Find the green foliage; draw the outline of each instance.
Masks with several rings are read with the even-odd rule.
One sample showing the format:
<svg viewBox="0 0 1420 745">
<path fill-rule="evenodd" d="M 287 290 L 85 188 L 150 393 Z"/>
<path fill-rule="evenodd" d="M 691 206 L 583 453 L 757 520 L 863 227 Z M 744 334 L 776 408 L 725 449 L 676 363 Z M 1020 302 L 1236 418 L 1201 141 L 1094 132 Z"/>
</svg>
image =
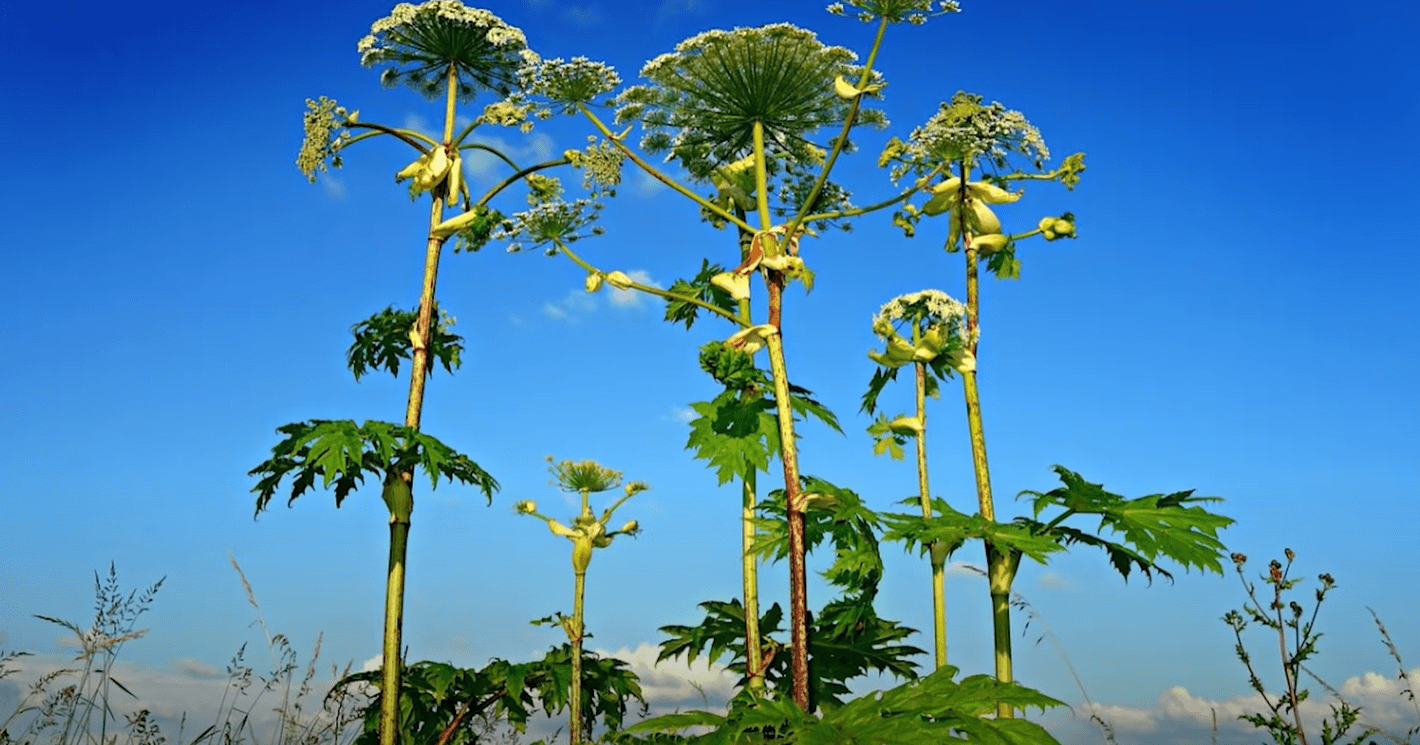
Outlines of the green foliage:
<svg viewBox="0 0 1420 745">
<path fill-rule="evenodd" d="M 397 378 L 401 360 L 412 360 L 412 342 L 410 336 L 416 325 L 418 310 L 402 311 L 391 306 L 354 325 L 351 329 L 354 339 L 346 354 L 347 364 L 357 381 L 370 371 L 383 369 Z M 461 354 L 464 349 L 462 337 L 449 331 L 455 319 L 436 310 L 436 321 L 432 326 L 428 347 L 429 353 L 426 371 L 432 371 L 436 360 L 450 373 L 461 364 Z"/>
<path fill-rule="evenodd" d="M 754 470 L 767 470 L 769 461 L 780 452 L 780 438 L 776 415 L 777 405 L 772 395 L 772 382 L 767 372 L 754 365 L 753 356 L 716 340 L 701 347 L 700 367 L 727 388 L 709 402 L 695 402 L 689 406 L 699 415 L 691 421 L 686 447 L 716 470 L 720 485 L 747 476 Z M 829 409 L 813 398 L 810 390 L 790 384 L 791 408 L 799 418 L 812 416 L 836 431 L 842 432 L 836 417 Z"/>
<path fill-rule="evenodd" d="M 766 471 L 770 458 L 778 453 L 779 436 L 772 398 L 747 396 L 727 389 L 709 402 L 696 402 L 689 405 L 698 416 L 691 421 L 686 447 L 717 472 L 718 483 L 723 485 L 737 478 L 744 478 L 755 470 Z"/>
<path fill-rule="evenodd" d="M 515 664 L 497 658 L 481 669 L 460 668 L 444 663 L 425 661 L 405 666 L 400 691 L 400 742 L 404 745 L 471 745 L 478 742 L 477 716 L 484 713 L 505 720 L 519 732 L 525 731 L 527 720 L 537 707 L 550 715 L 567 709 L 571 676 L 571 645 L 552 648 L 542 660 Z M 584 722 L 600 721 L 611 729 L 619 729 L 624 721 L 630 700 L 638 701 L 644 714 L 645 702 L 637 676 L 620 659 L 583 656 L 583 700 Z M 378 691 L 364 713 L 365 729 L 352 745 L 373 745 L 378 742 L 380 695 Z M 379 689 L 380 671 L 368 671 L 346 677 L 339 686 L 366 684 Z"/>
<path fill-rule="evenodd" d="M 478 205 L 470 209 L 476 213 L 466 224 L 454 234 L 455 240 L 454 252 L 477 252 L 487 245 L 493 238 L 494 231 L 507 220 L 506 215 L 498 210 L 486 206 Z"/>
<path fill-rule="evenodd" d="M 988 542 L 999 551 L 1007 552 L 1011 555 L 1023 555 L 1043 564 L 1048 562 L 1049 554 L 1065 549 L 1053 536 L 1036 534 L 1026 525 L 990 521 L 978 513 L 970 515 L 955 510 L 941 497 L 930 499 L 933 514 L 932 518 L 923 518 L 921 514 L 903 513 L 888 513 L 881 517 L 887 528 L 882 539 L 902 541 L 907 550 L 915 550 L 924 555 L 937 541 L 945 546 L 947 555 L 951 555 L 969 539 L 978 539 Z M 912 506 L 920 504 L 918 496 L 902 500 L 901 504 Z"/>
<path fill-rule="evenodd" d="M 901 460 L 905 458 L 904 446 L 907 442 L 908 436 L 893 429 L 886 415 L 880 413 L 871 425 L 867 428 L 867 432 L 874 438 L 874 455 L 889 454 L 892 459 Z M 876 372 L 874 378 L 878 377 Z"/>
<path fill-rule="evenodd" d="M 284 425 L 276 430 L 286 437 L 272 449 L 272 457 L 251 470 L 248 475 L 260 477 L 252 491 L 257 493 L 256 514 L 265 509 L 284 477 L 292 476 L 289 505 L 319 481 L 322 488 L 333 488 L 337 508 L 349 493 L 363 483 L 366 474 L 373 474 L 382 482 L 391 477 L 421 469 L 429 478 L 432 488 L 436 488 L 441 477 L 478 487 L 490 502 L 499 485 L 495 479 L 467 456 L 453 450 L 435 438 L 416 429 L 386 422 L 368 421 L 358 426 L 351 420 L 313 420 Z"/>
<path fill-rule="evenodd" d="M 668 292 L 673 295 L 693 298 L 733 314 L 738 311 L 738 304 L 725 290 L 712 284 L 710 279 L 726 270 L 718 264 L 711 263 L 708 259 L 702 259 L 702 267 L 691 280 L 677 279 L 671 286 Z M 680 300 L 671 299 L 667 301 L 664 320 L 675 323 L 684 323 L 687 329 L 692 327 L 701 308 L 695 304 Z"/>
<path fill-rule="evenodd" d="M 736 698 L 725 715 L 702 712 L 687 712 L 652 718 L 631 726 L 618 735 L 617 743 L 702 743 L 706 745 L 740 745 L 771 742 L 789 745 L 838 745 L 844 742 L 879 745 L 930 742 L 969 742 L 996 745 L 1058 745 L 1058 741 L 1037 724 L 1022 720 L 988 718 L 1002 702 L 1018 708 L 1063 706 L 1062 702 L 1015 684 L 1002 684 L 985 675 L 974 675 L 954 682 L 958 670 L 947 665 L 930 675 L 881 692 L 870 693 L 847 704 L 826 709 L 821 718 L 805 712 L 785 696 L 759 700 Z M 714 728 L 703 735 L 673 735 L 695 726 Z"/>
<path fill-rule="evenodd" d="M 1033 533 L 1049 536 L 1063 544 L 1078 542 L 1100 547 L 1107 552 L 1113 565 L 1127 581 L 1131 566 L 1136 566 L 1148 576 L 1153 571 L 1172 577 L 1155 563 L 1161 556 L 1188 568 L 1192 567 L 1221 574 L 1225 546 L 1217 539 L 1217 531 L 1233 524 L 1233 519 L 1211 513 L 1196 504 L 1224 501 L 1217 497 L 1195 497 L 1192 490 L 1128 499 L 1105 491 L 1101 484 L 1089 483 L 1076 473 L 1058 465 L 1053 468 L 1064 485 L 1048 492 L 1022 491 L 1020 496 L 1033 496 L 1033 513 L 1037 519 L 1047 507 L 1056 506 L 1065 510 L 1048 523 L 1018 517 L 1015 523 L 1029 527 Z M 1073 514 L 1099 515 L 1099 529 L 1107 528 L 1122 535 L 1126 546 L 1059 525 Z"/>
<path fill-rule="evenodd" d="M 1020 279 L 1020 272 L 1021 262 L 1016 256 L 1016 243 L 1012 240 L 1004 247 L 979 258 L 985 264 L 987 269 L 999 280 L 1006 279 Z"/>
</svg>

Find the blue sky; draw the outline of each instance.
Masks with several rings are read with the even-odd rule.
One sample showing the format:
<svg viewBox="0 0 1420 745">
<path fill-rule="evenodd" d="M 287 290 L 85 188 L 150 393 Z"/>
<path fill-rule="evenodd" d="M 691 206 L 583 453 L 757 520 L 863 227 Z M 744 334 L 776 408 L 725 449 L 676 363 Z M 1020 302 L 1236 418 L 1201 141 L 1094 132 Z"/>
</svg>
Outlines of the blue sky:
<svg viewBox="0 0 1420 745">
<path fill-rule="evenodd" d="M 1340 585 L 1322 611 L 1323 649 L 1313 669 L 1334 684 L 1370 672 L 1395 677 L 1366 609 L 1381 615 L 1411 667 L 1420 663 L 1413 470 L 1419 440 L 1414 312 L 1417 91 L 1412 15 L 1396 2 L 1235 3 L 1221 8 L 1103 0 L 964 4 L 963 14 L 890 31 L 882 57 L 889 130 L 860 136 L 863 152 L 839 174 L 864 204 L 891 191 L 872 157 L 888 135 L 904 136 L 960 88 L 1025 112 L 1059 158 L 1084 150 L 1089 168 L 1076 191 L 1038 184 L 1002 215 L 1008 230 L 1069 209 L 1079 217 L 1080 240 L 1025 245 L 1021 281 L 984 284 L 981 389 L 999 510 L 1018 515 L 1017 491 L 1053 488 L 1057 462 L 1125 496 L 1189 489 L 1228 500 L 1217 509 L 1239 521 L 1223 538 L 1257 569 L 1292 546 L 1300 574 L 1333 573 Z M 124 655 L 159 677 L 195 663 L 218 668 L 251 633 L 252 615 L 227 555 L 241 561 L 269 624 L 306 650 L 323 631 L 325 659 L 363 661 L 378 653 L 387 529 L 376 493 L 357 493 L 338 510 L 320 493 L 252 519 L 249 469 L 268 455 L 278 424 L 311 418 L 399 419 L 406 382 L 351 379 L 343 364 L 351 325 L 383 307 L 416 302 L 427 205 L 410 203 L 390 176 L 411 158 L 390 141 L 352 147 L 343 170 L 313 186 L 294 168 L 304 99 L 330 95 L 369 121 L 433 126 L 441 111 L 408 90 L 383 90 L 354 47 L 389 4 L 365 1 L 205 6 L 31 5 L 9 9 L 7 116 L 0 118 L 4 313 L 0 408 L 4 421 L 0 647 L 56 653 L 57 630 L 31 614 L 87 620 L 93 571 L 114 562 L 131 588 L 168 577 L 146 624 L 154 631 Z M 524 660 L 560 640 L 525 621 L 571 607 L 566 544 L 510 510 L 519 498 L 556 504 L 543 457 L 592 458 L 653 485 L 618 513 L 640 519 L 645 534 L 598 553 L 589 575 L 588 625 L 603 650 L 658 642 L 658 626 L 699 621 L 696 603 L 737 594 L 737 496 L 684 451 L 686 406 L 716 392 L 696 366 L 695 347 L 730 330 L 707 319 L 688 332 L 661 322 L 656 303 L 581 292 L 583 272 L 564 259 L 489 250 L 444 256 L 438 294 L 470 346 L 461 371 L 432 379 L 423 426 L 491 471 L 504 486 L 490 508 L 475 491 L 448 485 L 416 496 L 405 631 L 410 656 L 477 666 L 493 656 Z M 1224 703 L 1249 693 L 1221 615 L 1243 601 L 1237 577 L 1177 573 L 1177 583 L 1122 582 L 1101 556 L 1078 549 L 1044 567 L 1026 564 L 1016 586 L 1041 614 L 1017 644 L 1017 678 L 1074 704 L 1081 697 L 1052 644 L 1034 642 L 1047 627 L 1069 655 L 1091 697 L 1151 736 L 1192 730 L 1179 694 Z M 819 277 L 814 293 L 789 297 L 785 334 L 793 377 L 838 412 L 848 436 L 805 426 L 802 469 L 853 489 L 881 509 L 914 491 L 911 467 L 873 456 L 857 401 L 872 370 L 870 316 L 890 297 L 932 286 L 962 296 L 961 256 L 944 254 L 935 226 L 908 242 L 879 215 L 803 248 Z M 527 0 L 490 5 L 545 57 L 582 55 L 612 63 L 629 83 L 643 62 L 703 29 L 791 20 L 832 43 L 866 51 L 870 27 L 824 13 L 820 3 L 557 3 Z M 606 236 L 579 245 L 586 259 L 667 285 L 711 260 L 733 262 L 731 239 L 701 223 L 683 199 L 632 174 L 605 214 Z M 959 394 L 954 386 L 931 410 L 934 491 L 967 510 L 973 490 Z M 987 672 L 990 646 L 985 583 L 960 570 L 948 584 L 953 664 Z M 891 547 L 881 613 L 930 630 L 925 565 Z M 573 118 L 540 126 L 531 137 L 493 132 L 523 158 L 582 146 L 589 128 Z M 784 567 L 768 567 L 762 589 L 771 601 L 787 595 Z M 980 563 L 971 546 L 955 558 Z"/>
</svg>

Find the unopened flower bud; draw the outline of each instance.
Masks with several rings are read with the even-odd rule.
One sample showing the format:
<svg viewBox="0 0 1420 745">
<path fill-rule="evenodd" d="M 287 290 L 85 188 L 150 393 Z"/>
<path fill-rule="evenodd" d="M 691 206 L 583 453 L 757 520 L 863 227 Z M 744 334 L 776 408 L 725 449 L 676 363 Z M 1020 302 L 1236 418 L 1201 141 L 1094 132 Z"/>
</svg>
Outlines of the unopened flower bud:
<svg viewBox="0 0 1420 745">
<path fill-rule="evenodd" d="M 515 510 L 520 514 L 529 514 L 535 512 L 537 508 L 536 502 L 532 500 L 524 500 L 516 503 L 515 506 Z"/>
<path fill-rule="evenodd" d="M 605 275 L 605 281 L 617 289 L 626 290 L 630 288 L 634 281 L 626 274 L 620 271 L 613 271 Z"/>
<path fill-rule="evenodd" d="M 587 293 L 594 293 L 598 291 L 602 285 L 603 281 L 603 275 L 594 272 L 588 274 L 585 280 L 585 288 Z"/>
<path fill-rule="evenodd" d="M 639 531 L 639 523 L 635 520 L 630 520 L 624 525 L 622 527 L 618 532 L 622 533 L 633 534 Z"/>
</svg>

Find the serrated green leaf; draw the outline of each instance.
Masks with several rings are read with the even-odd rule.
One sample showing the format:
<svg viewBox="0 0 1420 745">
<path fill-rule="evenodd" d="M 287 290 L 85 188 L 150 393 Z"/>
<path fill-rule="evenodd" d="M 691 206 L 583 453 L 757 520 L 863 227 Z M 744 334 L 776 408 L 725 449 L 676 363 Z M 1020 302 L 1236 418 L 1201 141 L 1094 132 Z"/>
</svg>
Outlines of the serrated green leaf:
<svg viewBox="0 0 1420 745">
<path fill-rule="evenodd" d="M 673 282 L 668 292 L 672 294 L 695 299 L 721 309 L 733 315 L 738 312 L 738 303 L 724 290 L 710 283 L 710 279 L 726 270 L 719 265 L 702 259 L 702 267 L 692 280 L 678 279 Z M 681 300 L 667 299 L 664 320 L 677 323 L 684 323 L 687 329 L 691 328 L 701 310 L 700 306 Z"/>
<path fill-rule="evenodd" d="M 411 472 L 421 467 L 435 487 L 440 476 L 476 486 L 490 499 L 499 487 L 495 479 L 465 455 L 456 452 L 432 436 L 411 428 L 386 422 L 368 421 L 358 426 L 352 420 L 314 420 L 281 426 L 278 431 L 288 436 L 272 448 L 272 457 L 251 470 L 248 475 L 258 477 L 256 513 L 265 510 L 284 477 L 293 478 L 288 505 L 320 480 L 322 488 L 333 488 L 337 506 L 371 474 L 382 485 L 388 475 Z"/>
<path fill-rule="evenodd" d="M 1234 523 L 1232 519 L 1209 512 L 1196 503 L 1223 501 L 1216 497 L 1195 497 L 1192 490 L 1128 499 L 1104 490 L 1101 484 L 1089 483 L 1076 473 L 1058 465 L 1053 468 L 1065 485 L 1048 492 L 1023 491 L 1019 496 L 1032 496 L 1035 516 L 1039 516 L 1046 507 L 1053 505 L 1064 508 L 1068 513 L 1051 522 L 1058 523 L 1070 514 L 1099 515 L 1101 529 L 1107 527 L 1123 536 L 1127 551 L 1102 539 L 1092 542 L 1073 534 L 1061 534 L 1071 540 L 1099 545 L 1110 552 L 1112 562 L 1127 579 L 1127 567 L 1131 564 L 1144 565 L 1140 559 L 1146 559 L 1155 571 L 1158 557 L 1165 557 L 1188 569 L 1193 567 L 1222 574 L 1225 547 L 1217 537 L 1217 531 Z"/>
<path fill-rule="evenodd" d="M 397 378 L 401 360 L 412 360 L 412 343 L 408 334 L 416 326 L 418 311 L 404 311 L 391 306 L 354 325 L 351 329 L 354 339 L 346 354 L 347 365 L 357 381 L 370 372 L 376 370 L 385 370 Z M 461 355 L 464 349 L 462 337 L 450 331 L 451 321 L 440 314 L 435 304 L 427 369 L 432 372 L 436 360 L 450 373 L 461 364 Z"/>
</svg>

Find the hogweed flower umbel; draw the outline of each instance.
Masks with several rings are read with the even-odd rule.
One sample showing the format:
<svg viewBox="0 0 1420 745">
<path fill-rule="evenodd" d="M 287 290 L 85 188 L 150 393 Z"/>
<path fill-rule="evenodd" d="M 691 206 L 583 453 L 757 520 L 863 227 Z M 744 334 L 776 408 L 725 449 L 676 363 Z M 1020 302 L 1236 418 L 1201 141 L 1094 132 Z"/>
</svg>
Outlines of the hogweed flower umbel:
<svg viewBox="0 0 1420 745">
<path fill-rule="evenodd" d="M 853 102 L 835 94 L 835 79 L 855 80 L 862 75 L 854 54 L 845 48 L 821 44 L 812 32 L 781 22 L 760 27 L 707 31 L 679 43 L 674 52 L 661 55 L 646 64 L 640 73 L 652 83 L 628 88 L 616 98 L 618 122 L 641 122 L 647 133 L 640 144 L 649 152 L 665 152 L 668 160 L 677 160 L 696 178 L 708 180 L 716 167 L 737 161 L 753 152 L 753 130 L 756 123 L 763 126 L 765 145 L 772 155 L 803 163 L 821 162 L 824 152 L 807 138 L 821 127 L 842 124 Z M 880 110 L 860 109 L 859 122 L 874 124 L 884 123 Z M 881 84 L 876 74 L 869 83 Z"/>
<path fill-rule="evenodd" d="M 885 352 L 871 351 L 867 355 L 882 367 L 893 369 L 914 362 L 930 363 L 945 354 L 950 367 L 962 373 L 975 369 L 975 359 L 970 350 L 975 346 L 979 331 L 968 331 L 965 306 L 941 291 L 931 289 L 900 296 L 886 303 L 874 317 L 872 326 L 874 333 L 888 343 Z M 905 338 L 898 330 L 903 323 L 909 329 Z"/>
<path fill-rule="evenodd" d="M 351 139 L 347 124 L 356 120 L 359 112 L 349 112 L 332 99 L 322 96 L 317 100 L 306 100 L 308 110 L 303 116 L 304 137 L 296 161 L 297 168 L 312 182 L 316 181 L 316 171 L 327 171 L 329 167 L 340 168 L 342 164 L 340 149 Z"/>
<path fill-rule="evenodd" d="M 370 33 L 356 43 L 363 66 L 382 67 L 381 82 L 388 87 L 405 85 L 432 99 L 443 95 L 448 86 L 450 66 L 456 70 L 457 98 L 470 101 L 480 90 L 490 90 L 506 96 L 514 89 L 519 68 L 540 58 L 527 47 L 524 33 L 487 10 L 471 8 L 456 0 L 430 0 L 419 5 L 400 3 L 385 17 L 372 24 Z"/>
</svg>

